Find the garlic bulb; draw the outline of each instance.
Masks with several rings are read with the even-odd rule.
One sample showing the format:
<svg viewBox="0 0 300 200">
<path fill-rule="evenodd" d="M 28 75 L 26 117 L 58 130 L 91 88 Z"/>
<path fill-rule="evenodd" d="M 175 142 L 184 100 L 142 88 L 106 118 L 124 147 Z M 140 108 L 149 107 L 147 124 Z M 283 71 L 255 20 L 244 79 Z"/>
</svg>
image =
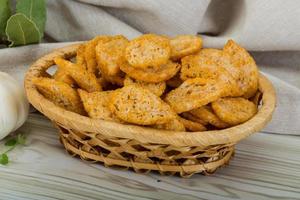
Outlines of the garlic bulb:
<svg viewBox="0 0 300 200">
<path fill-rule="evenodd" d="M 29 104 L 25 96 L 23 88 L 16 80 L 9 75 L 3 72 L 0 72 L 0 139 L 2 139 L 10 133 L 14 131 L 20 127 L 24 123 L 28 116 Z"/>
</svg>

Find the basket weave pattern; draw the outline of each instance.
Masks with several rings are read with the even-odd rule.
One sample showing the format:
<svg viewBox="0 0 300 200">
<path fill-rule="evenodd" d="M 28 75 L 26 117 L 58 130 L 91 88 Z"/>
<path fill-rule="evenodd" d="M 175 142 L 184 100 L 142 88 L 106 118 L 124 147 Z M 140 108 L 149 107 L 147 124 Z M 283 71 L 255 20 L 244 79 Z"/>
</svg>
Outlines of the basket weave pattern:
<svg viewBox="0 0 300 200">
<path fill-rule="evenodd" d="M 219 167 L 228 163 L 233 153 L 234 149 L 232 144 L 210 146 L 204 149 L 196 146 L 194 147 L 177 147 L 172 145 L 141 143 L 137 140 L 124 138 L 110 137 L 95 133 L 84 133 L 72 130 L 56 124 L 60 132 L 61 141 L 69 152 L 74 155 L 79 155 L 81 159 L 86 160 L 103 162 L 105 166 L 121 166 L 125 168 L 131 168 L 140 173 L 146 173 L 152 170 L 156 170 L 163 174 L 174 174 L 179 171 L 181 177 L 186 177 L 196 173 L 211 174 Z"/>
<path fill-rule="evenodd" d="M 162 174 L 172 175 L 176 173 L 183 177 L 188 177 L 196 173 L 210 174 L 220 167 L 226 165 L 234 153 L 234 145 L 240 140 L 262 129 L 271 118 L 275 105 L 275 93 L 271 83 L 262 74 L 260 77 L 260 90 L 263 94 L 261 106 L 258 113 L 251 119 L 243 124 L 223 130 L 215 131 L 195 132 L 191 133 L 187 132 L 172 132 L 116 123 L 93 119 L 67 111 L 55 105 L 43 97 L 36 89 L 31 81 L 33 77 L 43 76 L 44 72 L 54 64 L 53 59 L 58 56 L 62 56 L 69 58 L 74 56 L 78 45 L 72 45 L 55 51 L 45 56 L 34 63 L 30 68 L 26 75 L 25 84 L 26 93 L 31 104 L 38 110 L 53 121 L 55 125 L 59 130 L 60 138 L 67 151 L 71 154 L 85 160 L 95 162 L 101 162 L 108 167 L 116 166 L 128 169 L 131 168 L 136 172 L 145 173 L 152 170 L 160 172 Z"/>
</svg>

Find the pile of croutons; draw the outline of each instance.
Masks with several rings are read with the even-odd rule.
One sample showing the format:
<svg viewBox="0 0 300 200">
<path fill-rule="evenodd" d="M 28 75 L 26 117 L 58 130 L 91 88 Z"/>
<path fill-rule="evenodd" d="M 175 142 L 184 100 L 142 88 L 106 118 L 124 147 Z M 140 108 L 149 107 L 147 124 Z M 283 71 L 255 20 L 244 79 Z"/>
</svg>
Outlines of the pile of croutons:
<svg viewBox="0 0 300 200">
<path fill-rule="evenodd" d="M 113 36 L 99 36 L 80 45 L 78 49 L 75 61 L 58 57 L 54 59 L 57 66 L 56 73 L 47 77 L 35 78 L 34 83 L 39 92 L 55 104 L 69 111 L 93 118 L 125 124 L 130 124 L 173 131 L 201 131 L 227 128 L 245 122 L 256 114 L 261 95 L 258 89 L 258 81 L 259 73 L 254 60 L 248 52 L 232 40 L 228 41 L 222 49 L 202 48 L 202 40 L 199 36 L 189 35 L 182 35 L 170 38 L 170 37 L 153 34 L 146 34 L 131 40 L 121 35 Z"/>
</svg>

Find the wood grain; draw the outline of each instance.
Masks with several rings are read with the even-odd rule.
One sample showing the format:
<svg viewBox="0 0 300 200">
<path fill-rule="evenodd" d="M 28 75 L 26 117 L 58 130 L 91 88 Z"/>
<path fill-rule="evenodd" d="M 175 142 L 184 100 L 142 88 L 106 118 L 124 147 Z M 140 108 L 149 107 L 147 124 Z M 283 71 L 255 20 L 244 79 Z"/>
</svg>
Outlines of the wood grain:
<svg viewBox="0 0 300 200">
<path fill-rule="evenodd" d="M 78 159 L 73 158 L 67 154 L 58 140 L 58 136 L 51 123 L 39 114 L 31 114 L 27 122 L 18 132 L 22 132 L 28 134 L 28 142 L 26 146 L 21 146 L 9 153 L 12 162 L 7 166 L 0 166 L 0 199 L 63 199 L 67 200 L 80 199 L 222 199 L 300 199 L 300 137 L 265 133 L 256 134 L 242 141 L 237 147 L 236 154 L 229 166 L 219 170 L 216 174 L 209 176 L 195 175 L 189 179 L 175 177 L 161 176 L 155 173 L 151 173 L 147 175 L 137 174 L 131 171 L 123 171 L 105 168 L 101 165 L 86 163 Z"/>
</svg>

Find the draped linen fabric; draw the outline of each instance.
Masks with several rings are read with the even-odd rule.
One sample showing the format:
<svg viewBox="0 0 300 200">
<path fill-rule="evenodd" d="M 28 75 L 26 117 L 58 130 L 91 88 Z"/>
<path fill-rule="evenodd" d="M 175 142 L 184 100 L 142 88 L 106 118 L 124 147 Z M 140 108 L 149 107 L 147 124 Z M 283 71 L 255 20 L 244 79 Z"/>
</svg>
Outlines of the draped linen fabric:
<svg viewBox="0 0 300 200">
<path fill-rule="evenodd" d="M 22 82 L 26 71 L 32 62 L 55 48 L 61 47 L 73 42 L 87 40 L 97 35 L 104 34 L 123 34 L 129 38 L 133 38 L 144 33 L 155 33 L 173 36 L 179 34 L 200 34 L 203 38 L 205 47 L 222 48 L 228 39 L 233 39 L 251 52 L 255 59 L 261 71 L 268 76 L 276 88 L 278 100 L 277 107 L 272 122 L 262 131 L 271 133 L 300 135 L 300 5 L 300 1 L 284 0 L 168 0 L 47 0 L 47 20 L 44 40 L 42 44 L 13 48 L 0 49 L 0 71 L 7 72 Z"/>
</svg>

